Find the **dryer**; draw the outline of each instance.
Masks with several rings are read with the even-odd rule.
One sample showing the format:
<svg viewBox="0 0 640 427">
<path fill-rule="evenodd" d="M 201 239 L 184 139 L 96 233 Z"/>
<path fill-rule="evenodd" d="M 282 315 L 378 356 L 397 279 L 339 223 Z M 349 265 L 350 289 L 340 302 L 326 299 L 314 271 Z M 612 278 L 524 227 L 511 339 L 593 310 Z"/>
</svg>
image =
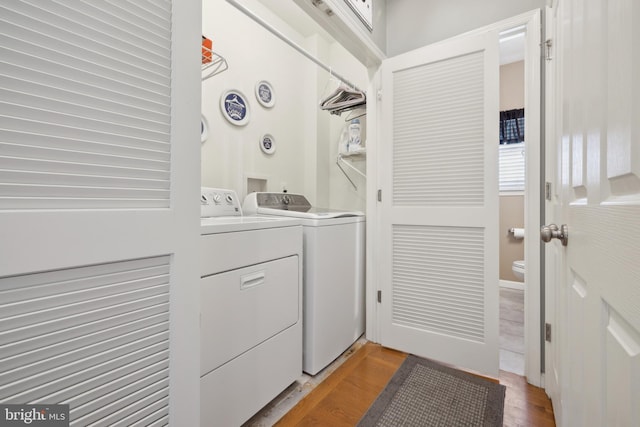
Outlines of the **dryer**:
<svg viewBox="0 0 640 427">
<path fill-rule="evenodd" d="M 365 215 L 361 212 L 313 207 L 303 195 L 284 193 L 251 193 L 245 199 L 243 206 L 245 213 L 268 217 L 297 218 L 302 222 L 304 240 L 303 309 L 303 370 L 314 376 L 339 356 L 364 333 L 365 325 Z"/>
<path fill-rule="evenodd" d="M 302 375 L 302 251 L 303 243 L 301 222 L 293 218 L 243 216 L 237 196 L 232 190 L 202 188 L 201 193 L 200 302 L 201 324 L 201 425 L 241 425 Z"/>
</svg>

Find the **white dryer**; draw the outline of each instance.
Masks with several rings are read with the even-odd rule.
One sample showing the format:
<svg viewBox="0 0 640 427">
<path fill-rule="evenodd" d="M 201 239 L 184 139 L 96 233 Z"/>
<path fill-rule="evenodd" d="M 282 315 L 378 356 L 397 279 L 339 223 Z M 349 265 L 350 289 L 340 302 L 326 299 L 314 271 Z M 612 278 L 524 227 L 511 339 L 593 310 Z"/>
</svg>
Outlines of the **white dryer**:
<svg viewBox="0 0 640 427">
<path fill-rule="evenodd" d="M 244 199 L 243 208 L 246 214 L 269 215 L 273 217 L 300 218 L 303 228 L 304 241 L 303 296 L 303 371 L 315 375 L 340 355 L 364 333 L 365 325 L 365 217 L 362 212 L 336 210 L 313 207 L 303 195 L 284 193 L 251 193 Z"/>
<path fill-rule="evenodd" d="M 200 281 L 201 345 L 201 425 L 231 426 L 241 425 L 298 378 L 302 372 L 302 226 L 295 218 L 243 216 L 235 191 L 203 187 L 201 191 L 201 277 Z"/>
</svg>

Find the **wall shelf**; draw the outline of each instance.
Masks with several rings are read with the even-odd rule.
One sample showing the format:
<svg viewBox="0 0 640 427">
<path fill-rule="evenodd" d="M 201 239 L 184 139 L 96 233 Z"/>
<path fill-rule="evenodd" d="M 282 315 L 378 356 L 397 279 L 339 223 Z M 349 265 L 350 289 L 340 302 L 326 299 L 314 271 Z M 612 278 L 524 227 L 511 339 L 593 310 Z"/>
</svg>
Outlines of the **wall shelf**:
<svg viewBox="0 0 640 427">
<path fill-rule="evenodd" d="M 338 154 L 336 160 L 336 164 L 357 192 L 358 187 L 347 173 L 343 167 L 345 166 L 352 170 L 365 179 L 366 179 L 366 174 L 361 171 L 357 168 L 351 164 L 351 162 L 346 160 L 347 158 L 352 159 L 362 159 L 366 158 L 366 148 L 363 148 L 357 151 L 341 153 Z"/>
<path fill-rule="evenodd" d="M 225 58 L 211 49 L 210 47 L 211 43 L 210 39 L 203 36 L 202 51 L 202 81 L 228 70 L 228 64 Z"/>
</svg>

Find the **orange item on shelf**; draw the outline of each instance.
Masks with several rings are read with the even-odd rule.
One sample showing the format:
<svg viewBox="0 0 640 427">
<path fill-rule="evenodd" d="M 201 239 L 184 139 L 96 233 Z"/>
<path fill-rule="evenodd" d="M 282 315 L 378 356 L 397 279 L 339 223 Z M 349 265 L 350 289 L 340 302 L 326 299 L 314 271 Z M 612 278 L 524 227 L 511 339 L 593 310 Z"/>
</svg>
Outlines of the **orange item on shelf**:
<svg viewBox="0 0 640 427">
<path fill-rule="evenodd" d="M 204 64 L 212 62 L 212 40 L 204 36 L 202 36 L 202 64 Z"/>
</svg>

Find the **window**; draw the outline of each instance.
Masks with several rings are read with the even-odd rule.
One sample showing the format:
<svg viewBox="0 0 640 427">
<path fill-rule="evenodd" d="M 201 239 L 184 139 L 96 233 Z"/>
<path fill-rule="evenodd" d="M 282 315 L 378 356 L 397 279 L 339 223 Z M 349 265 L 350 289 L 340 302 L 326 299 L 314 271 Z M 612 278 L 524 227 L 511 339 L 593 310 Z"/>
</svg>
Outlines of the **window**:
<svg viewBox="0 0 640 427">
<path fill-rule="evenodd" d="M 525 148 L 524 144 L 525 132 L 525 120 L 524 109 L 516 109 L 500 112 L 499 179 L 499 190 L 501 193 L 506 192 L 523 192 L 525 189 Z"/>
<path fill-rule="evenodd" d="M 513 144 L 503 144 L 499 146 L 499 192 L 523 192 L 525 189 L 525 142 Z"/>
</svg>

